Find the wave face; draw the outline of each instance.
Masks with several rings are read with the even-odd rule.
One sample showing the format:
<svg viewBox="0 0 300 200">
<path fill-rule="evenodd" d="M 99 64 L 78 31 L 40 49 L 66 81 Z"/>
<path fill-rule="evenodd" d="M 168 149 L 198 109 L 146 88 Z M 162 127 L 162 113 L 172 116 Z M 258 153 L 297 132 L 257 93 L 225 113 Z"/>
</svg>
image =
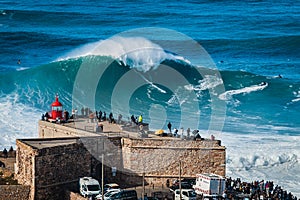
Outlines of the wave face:
<svg viewBox="0 0 300 200">
<path fill-rule="evenodd" d="M 151 105 L 160 105 L 164 107 L 169 118 L 173 119 L 176 127 L 182 126 L 176 122 L 191 120 L 187 119 L 179 120 L 182 115 L 180 107 L 184 102 L 195 102 L 199 107 L 199 114 L 203 119 L 196 128 L 205 129 L 209 126 L 206 122 L 211 114 L 211 89 L 216 88 L 220 85 L 224 85 L 225 91 L 217 93 L 218 100 L 226 103 L 227 107 L 226 119 L 224 130 L 232 132 L 245 133 L 251 133 L 255 132 L 298 135 L 300 121 L 297 110 L 300 96 L 300 83 L 292 79 L 286 79 L 275 77 L 263 76 L 241 71 L 230 71 L 226 70 L 220 71 L 221 78 L 209 74 L 205 75 L 197 73 L 198 66 L 194 66 L 191 62 L 181 57 L 166 51 L 158 45 L 143 38 L 127 38 L 117 37 L 83 46 L 52 62 L 38 67 L 15 71 L 4 74 L 0 74 L 1 78 L 0 85 L 2 96 L 15 94 L 19 97 L 14 101 L 33 106 L 38 109 L 47 110 L 52 101 L 55 93 L 59 93 L 61 100 L 69 110 L 75 106 L 79 108 L 83 106 L 88 106 L 98 110 L 103 109 L 110 113 L 113 93 L 120 79 L 129 72 L 134 70 L 137 77 L 141 77 L 142 81 L 139 86 L 129 85 L 123 91 L 130 90 L 130 87 L 136 87 L 129 100 L 131 112 L 137 115 L 142 112 L 150 121 L 149 112 Z M 84 93 L 84 98 L 89 98 L 88 95 L 95 99 L 95 105 L 89 105 L 89 102 L 72 102 L 74 90 L 74 84 L 78 72 L 83 65 L 88 65 L 91 70 L 106 67 L 94 93 L 89 94 L 88 89 Z M 158 71 L 166 66 L 182 75 L 186 81 L 179 84 L 174 80 L 164 84 L 155 82 L 154 71 Z M 182 97 L 188 92 L 193 92 L 195 100 Z M 162 74 L 157 78 L 167 79 L 168 74 Z M 123 112 L 118 107 L 116 111 Z M 99 50 L 98 45 L 104 47 Z M 152 128 L 165 128 L 156 126 Z M 263 81 L 266 85 L 260 85 Z M 193 116 L 189 112 L 187 116 Z M 186 123 L 185 127 L 190 125 Z M 181 91 L 176 93 L 175 90 Z"/>
</svg>

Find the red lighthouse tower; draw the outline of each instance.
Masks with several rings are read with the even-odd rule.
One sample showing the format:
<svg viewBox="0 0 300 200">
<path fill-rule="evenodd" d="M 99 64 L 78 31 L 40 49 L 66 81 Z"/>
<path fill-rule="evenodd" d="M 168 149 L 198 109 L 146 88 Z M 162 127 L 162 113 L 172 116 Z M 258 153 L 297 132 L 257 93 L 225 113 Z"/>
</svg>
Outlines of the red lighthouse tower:
<svg viewBox="0 0 300 200">
<path fill-rule="evenodd" d="M 58 101 L 58 95 L 56 95 L 55 102 L 54 101 L 51 105 L 52 115 L 52 119 L 58 119 L 56 118 L 62 119 L 62 109 L 63 105 Z"/>
</svg>

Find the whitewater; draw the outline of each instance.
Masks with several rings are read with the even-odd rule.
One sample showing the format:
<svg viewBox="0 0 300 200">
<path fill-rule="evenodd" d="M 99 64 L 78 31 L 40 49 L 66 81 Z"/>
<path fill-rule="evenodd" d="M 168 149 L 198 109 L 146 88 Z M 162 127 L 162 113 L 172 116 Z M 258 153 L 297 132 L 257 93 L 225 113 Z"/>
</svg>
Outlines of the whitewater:
<svg viewBox="0 0 300 200">
<path fill-rule="evenodd" d="M 90 106 L 98 110 L 114 111 L 115 115 L 142 114 L 153 130 L 164 129 L 170 120 L 175 128 L 200 129 L 201 136 L 209 138 L 212 133 L 226 146 L 226 175 L 235 178 L 239 177 L 250 182 L 254 180 L 271 180 L 299 197 L 300 175 L 299 157 L 300 153 L 299 139 L 300 131 L 300 69 L 299 2 L 295 1 L 217 1 L 204 1 L 200 3 L 192 1 L 159 1 L 138 3 L 133 1 L 72 2 L 55 0 L 45 2 L 30 1 L 6 1 L 0 2 L 0 46 L 2 50 L 0 60 L 0 149 L 14 147 L 16 138 L 30 138 L 37 137 L 37 124 L 43 112 L 48 111 L 57 92 L 66 109 L 70 110 L 75 107 Z M 87 77 L 79 77 L 84 65 L 89 66 L 88 71 L 97 72 Z M 82 78 L 95 86 L 82 85 L 78 78 Z M 152 32 L 145 31 L 144 27 L 153 27 Z M 84 97 L 93 95 L 92 101 L 87 101 Z M 167 30 L 173 30 L 179 34 L 173 34 Z M 130 30 L 136 30 L 132 35 Z M 103 75 L 97 78 L 97 73 Z M 96 69 L 102 69 L 101 73 Z"/>
</svg>

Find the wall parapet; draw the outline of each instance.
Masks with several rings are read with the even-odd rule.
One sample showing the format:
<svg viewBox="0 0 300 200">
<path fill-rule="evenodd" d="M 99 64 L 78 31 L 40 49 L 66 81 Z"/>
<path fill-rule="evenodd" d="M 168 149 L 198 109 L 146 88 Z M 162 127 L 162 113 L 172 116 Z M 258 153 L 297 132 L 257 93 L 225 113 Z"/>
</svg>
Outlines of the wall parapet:
<svg viewBox="0 0 300 200">
<path fill-rule="evenodd" d="M 226 148 L 224 147 L 196 147 L 181 147 L 165 146 L 131 146 L 131 148 L 133 148 L 140 149 L 138 148 L 145 149 L 160 149 L 181 150 L 181 149 L 184 150 L 200 150 L 198 149 L 207 150 L 223 150 Z"/>
</svg>

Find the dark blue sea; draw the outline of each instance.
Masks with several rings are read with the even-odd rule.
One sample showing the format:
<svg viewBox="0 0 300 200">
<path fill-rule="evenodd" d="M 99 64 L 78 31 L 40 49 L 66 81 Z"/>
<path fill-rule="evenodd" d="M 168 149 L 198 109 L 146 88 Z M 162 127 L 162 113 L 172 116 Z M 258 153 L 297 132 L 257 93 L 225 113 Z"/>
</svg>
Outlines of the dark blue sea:
<svg viewBox="0 0 300 200">
<path fill-rule="evenodd" d="M 299 144 L 300 126 L 300 1 L 212 1 L 159 1 L 104 1 L 86 0 L 77 2 L 73 1 L 39 1 L 33 0 L 21 1 L 1 0 L 0 5 L 0 132 L 0 148 L 15 146 L 15 138 L 37 137 L 37 122 L 43 113 L 47 112 L 57 93 L 65 109 L 69 110 L 87 107 L 98 111 L 113 112 L 115 117 L 122 113 L 123 119 L 127 119 L 132 115 L 143 115 L 144 121 L 149 123 L 152 130 L 165 129 L 169 120 L 175 129 L 199 129 L 204 138 L 213 134 L 227 146 L 227 176 L 240 177 L 250 180 L 257 179 L 271 179 L 284 186 L 295 194 L 299 193 L 300 167 L 299 162 L 300 148 Z"/>
</svg>

